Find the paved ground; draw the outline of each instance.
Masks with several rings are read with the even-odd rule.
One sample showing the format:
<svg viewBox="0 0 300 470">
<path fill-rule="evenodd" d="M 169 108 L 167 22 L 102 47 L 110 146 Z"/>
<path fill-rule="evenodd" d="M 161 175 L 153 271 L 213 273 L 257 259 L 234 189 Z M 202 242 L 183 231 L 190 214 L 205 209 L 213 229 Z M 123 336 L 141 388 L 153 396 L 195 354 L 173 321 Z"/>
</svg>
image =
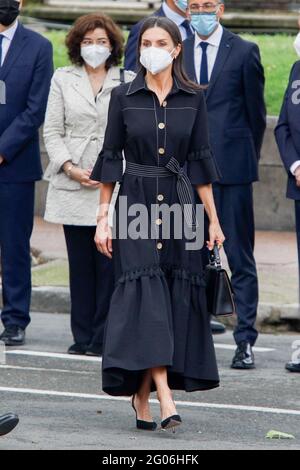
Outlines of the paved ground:
<svg viewBox="0 0 300 470">
<path fill-rule="evenodd" d="M 16 411 L 20 417 L 20 424 L 14 432 L 0 440 L 0 449 L 122 449 L 176 449 L 180 450 L 225 449 L 300 449 L 300 376 L 287 373 L 282 366 L 291 358 L 293 341 L 300 340 L 298 335 L 262 335 L 257 345 L 260 349 L 256 353 L 258 369 L 245 373 L 228 369 L 233 351 L 233 341 L 230 333 L 216 338 L 216 342 L 222 385 L 217 391 L 188 394 L 177 391 L 175 395 L 178 405 L 178 409 L 184 420 L 183 426 L 175 435 L 162 431 L 148 433 L 137 431 L 134 426 L 134 416 L 127 399 L 113 399 L 101 393 L 100 359 L 74 359 L 64 354 L 71 341 L 69 330 L 69 317 L 64 315 L 34 314 L 26 346 L 8 351 L 6 365 L 0 365 L 0 388 L 1 412 Z M 272 429 L 294 434 L 296 440 L 270 441 L 265 439 L 265 434 Z M 159 405 L 153 403 L 154 416 L 159 419 Z"/>
</svg>

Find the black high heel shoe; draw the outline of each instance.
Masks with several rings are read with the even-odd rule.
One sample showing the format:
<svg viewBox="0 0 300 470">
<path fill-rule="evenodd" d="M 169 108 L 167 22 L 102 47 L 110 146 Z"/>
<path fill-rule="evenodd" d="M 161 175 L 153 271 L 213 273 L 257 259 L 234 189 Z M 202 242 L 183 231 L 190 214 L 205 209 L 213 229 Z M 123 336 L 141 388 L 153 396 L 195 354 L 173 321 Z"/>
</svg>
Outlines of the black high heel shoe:
<svg viewBox="0 0 300 470">
<path fill-rule="evenodd" d="M 181 415 L 172 415 L 161 422 L 161 428 L 165 430 L 170 429 L 172 429 L 172 432 L 175 433 L 175 428 L 182 424 L 182 420 L 180 416 Z"/>
<path fill-rule="evenodd" d="M 139 420 L 137 417 L 137 411 L 134 405 L 135 394 L 134 396 L 133 394 L 131 405 L 132 403 L 132 408 L 133 408 L 136 414 L 136 425 L 137 429 L 149 431 L 153 431 L 156 430 L 157 426 L 157 423 L 153 421 L 153 422 L 146 421 L 142 420 Z"/>
<path fill-rule="evenodd" d="M 181 415 L 176 414 L 169 417 L 162 421 L 161 422 L 161 427 L 163 430 L 172 429 L 172 432 L 175 433 L 175 428 L 182 424 L 182 420 L 180 416 Z M 175 403 L 173 400 L 174 405 L 175 407 Z"/>
</svg>

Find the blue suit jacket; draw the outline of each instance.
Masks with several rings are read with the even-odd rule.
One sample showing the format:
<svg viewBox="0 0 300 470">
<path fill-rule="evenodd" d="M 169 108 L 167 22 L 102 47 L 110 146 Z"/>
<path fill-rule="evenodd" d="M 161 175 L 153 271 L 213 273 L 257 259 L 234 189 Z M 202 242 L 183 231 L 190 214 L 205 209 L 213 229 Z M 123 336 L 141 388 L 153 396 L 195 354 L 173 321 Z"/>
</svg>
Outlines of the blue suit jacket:
<svg viewBox="0 0 300 470">
<path fill-rule="evenodd" d="M 258 166 L 263 138 L 266 126 L 266 110 L 264 100 L 264 71 L 261 63 L 259 49 L 254 43 L 246 41 L 224 28 L 223 35 L 208 89 L 206 91 L 206 95 L 209 123 L 211 146 L 222 175 L 221 184 L 246 184 L 258 180 Z M 194 37 L 184 42 L 184 55 L 185 67 L 190 79 L 197 82 L 194 55 Z"/>
<path fill-rule="evenodd" d="M 125 54 L 125 61 L 124 66 L 126 70 L 130 70 L 136 72 L 138 68 L 137 61 L 138 57 L 137 56 L 137 47 L 139 35 L 140 31 L 145 19 L 143 19 L 133 26 L 129 35 L 126 47 Z M 166 16 L 162 7 L 151 16 L 165 17 Z"/>
<path fill-rule="evenodd" d="M 0 69 L 0 84 L 2 91 L 5 85 L 6 104 L 0 104 L 0 154 L 6 161 L 0 165 L 0 183 L 8 183 L 29 182 L 41 179 L 42 171 L 40 159 L 39 138 L 38 129 L 43 124 L 53 69 L 53 56 L 51 43 L 46 39 L 37 33 L 25 28 L 19 24 L 3 65 Z"/>
<path fill-rule="evenodd" d="M 296 184 L 295 176 L 290 171 L 290 167 L 298 160 L 300 160 L 300 88 L 300 60 L 293 65 L 290 75 L 289 83 L 285 95 L 282 107 L 277 126 L 275 130 L 275 135 L 281 158 L 288 174 L 287 193 L 287 197 L 296 200 L 300 200 L 300 189 Z"/>
</svg>

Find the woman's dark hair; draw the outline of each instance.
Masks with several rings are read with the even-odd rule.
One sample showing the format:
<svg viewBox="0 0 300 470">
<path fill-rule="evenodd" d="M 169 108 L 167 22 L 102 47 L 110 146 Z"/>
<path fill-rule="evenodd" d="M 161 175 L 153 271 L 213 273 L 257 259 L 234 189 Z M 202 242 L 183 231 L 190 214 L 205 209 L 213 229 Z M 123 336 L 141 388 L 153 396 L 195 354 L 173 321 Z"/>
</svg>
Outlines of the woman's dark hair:
<svg viewBox="0 0 300 470">
<path fill-rule="evenodd" d="M 112 66 L 117 66 L 121 63 L 124 50 L 124 38 L 122 32 L 112 19 L 103 14 L 99 13 L 100 14 L 90 14 L 79 17 L 66 37 L 66 45 L 68 49 L 68 54 L 72 63 L 80 66 L 84 64 L 84 60 L 81 56 L 81 43 L 88 32 L 93 31 L 97 28 L 104 29 L 110 41 L 112 48 L 111 56 L 106 60 L 106 69 L 108 69 Z"/>
<path fill-rule="evenodd" d="M 182 46 L 183 43 L 180 31 L 176 24 L 171 20 L 167 18 L 163 17 L 149 17 L 143 24 L 140 33 L 138 43 L 138 58 L 140 55 L 140 50 L 142 42 L 142 38 L 145 32 L 150 29 L 156 27 L 162 28 L 164 30 L 170 35 L 175 46 L 180 45 Z M 173 64 L 173 75 L 180 83 L 186 87 L 191 90 L 199 90 L 204 88 L 189 79 L 184 68 L 183 61 L 183 56 L 182 51 L 178 54 L 176 59 L 174 59 Z M 146 69 L 139 63 L 141 69 L 146 73 Z"/>
</svg>

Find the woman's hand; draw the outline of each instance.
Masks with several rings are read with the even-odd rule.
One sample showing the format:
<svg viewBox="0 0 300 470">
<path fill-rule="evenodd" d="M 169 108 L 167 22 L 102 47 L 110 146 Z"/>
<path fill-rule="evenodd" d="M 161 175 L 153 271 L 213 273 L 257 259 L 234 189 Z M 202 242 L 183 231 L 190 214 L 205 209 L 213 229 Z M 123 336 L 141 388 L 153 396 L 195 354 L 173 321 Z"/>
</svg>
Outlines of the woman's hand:
<svg viewBox="0 0 300 470">
<path fill-rule="evenodd" d="M 219 221 L 215 221 L 210 223 L 209 228 L 209 235 L 210 239 L 211 240 L 207 241 L 207 246 L 210 251 L 213 250 L 215 242 L 217 242 L 219 248 L 221 248 L 225 240 L 225 237 L 219 223 Z"/>
<path fill-rule="evenodd" d="M 100 188 L 100 183 L 96 181 L 90 180 L 90 175 L 91 177 L 92 170 L 86 170 L 73 166 L 69 174 L 72 179 L 78 182 L 83 186 L 87 188 L 96 189 Z"/>
<path fill-rule="evenodd" d="M 108 222 L 108 215 L 103 215 L 98 218 L 98 222 L 95 236 L 94 240 L 98 251 L 106 256 L 112 260 L 112 232 Z"/>
</svg>

